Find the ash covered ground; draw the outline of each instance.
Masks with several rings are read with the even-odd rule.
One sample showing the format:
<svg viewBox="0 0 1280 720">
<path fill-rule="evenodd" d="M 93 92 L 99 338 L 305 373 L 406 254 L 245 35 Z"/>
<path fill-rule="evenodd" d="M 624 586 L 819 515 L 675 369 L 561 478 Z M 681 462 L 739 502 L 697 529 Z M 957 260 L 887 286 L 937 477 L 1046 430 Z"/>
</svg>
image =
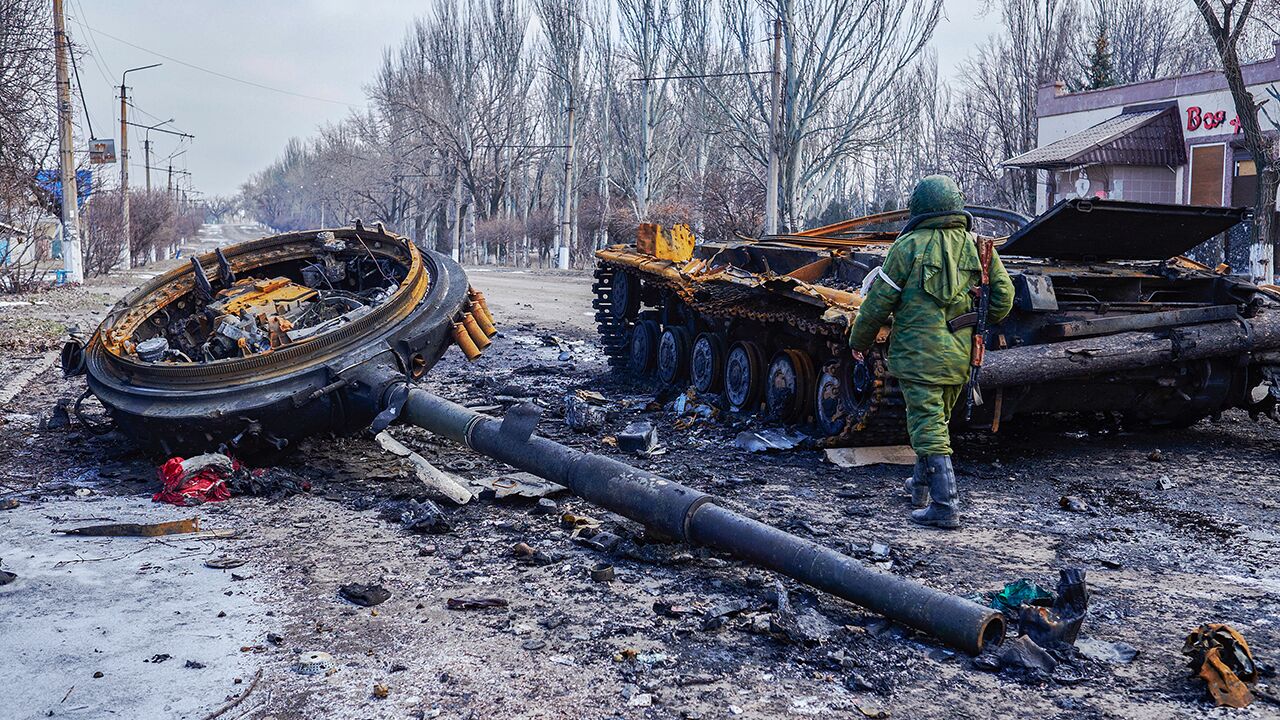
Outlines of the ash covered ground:
<svg viewBox="0 0 1280 720">
<path fill-rule="evenodd" d="M 1057 421 L 1005 425 L 998 436 L 960 437 L 957 460 L 967 525 L 949 533 L 910 526 L 901 465 L 837 469 L 817 449 L 751 455 L 732 442 L 752 421 L 723 415 L 686 426 L 669 407 L 677 394 L 608 375 L 591 329 L 590 280 L 585 274 L 480 270 L 470 277 L 486 293 L 503 333 L 474 365 L 452 350 L 427 378 L 430 389 L 465 405 L 493 408 L 531 400 L 547 408 L 538 432 L 580 449 L 612 455 L 716 495 L 736 510 L 943 591 L 980 597 L 1022 577 L 1053 588 L 1060 568 L 1084 567 L 1092 596 L 1081 636 L 1099 643 L 1125 643 L 1139 652 L 1130 663 L 1077 659 L 1045 674 L 997 672 L 920 634 L 730 557 L 644 538 L 640 527 L 570 496 L 554 496 L 554 512 L 532 500 L 482 498 L 458 508 L 427 492 L 403 463 L 364 438 L 315 438 L 274 462 L 310 483 L 311 492 L 279 498 L 249 497 L 183 510 L 151 503 L 159 459 L 140 455 L 118 434 L 95 435 L 78 424 L 49 428 L 46 420 L 59 399 L 79 396 L 84 382 L 40 366 L 68 323 L 90 329 L 129 280 L 32 296 L 46 305 L 0 307 L 6 337 L 24 322 L 26 343 L 8 346 L 0 360 L 0 386 L 22 385 L 2 411 L 0 500 L 17 499 L 18 508 L 0 511 L 0 561 L 20 578 L 0 591 L 0 681 L 7 689 L 0 717 L 204 717 L 254 687 L 224 718 L 354 718 L 998 717 L 1077 718 L 1276 717 L 1280 707 L 1261 698 L 1245 711 L 1215 710 L 1184 665 L 1182 639 L 1201 622 L 1228 622 L 1246 637 L 1259 661 L 1280 657 L 1280 492 L 1275 488 L 1280 426 L 1233 412 L 1178 432 L 1123 433 Z M 48 529 L 108 520 L 152 522 L 199 515 L 203 528 L 240 530 L 239 539 L 81 538 L 49 534 Z M 414 428 L 396 427 L 392 435 L 440 467 L 473 481 L 511 470 Z M 604 426 L 590 434 L 571 431 L 562 419 L 563 396 L 580 388 L 604 395 Z M 609 439 L 638 418 L 654 423 L 664 452 L 644 459 L 619 454 Z M 608 553 L 579 542 L 560 514 L 589 517 L 623 540 Z M 398 515 L 408 500 L 439 501 L 444 519 L 422 533 L 406 531 Z M 347 583 L 380 583 L 391 598 L 372 608 L 353 605 L 337 593 Z M 333 671 L 309 676 L 294 671 L 299 655 L 310 650 L 332 655 Z M 450 610 L 449 598 L 501 598 L 506 607 Z M 232 571 L 207 568 L 206 560 L 227 556 L 248 561 Z M 594 582 L 590 570 L 603 562 L 614 565 L 612 582 Z"/>
</svg>

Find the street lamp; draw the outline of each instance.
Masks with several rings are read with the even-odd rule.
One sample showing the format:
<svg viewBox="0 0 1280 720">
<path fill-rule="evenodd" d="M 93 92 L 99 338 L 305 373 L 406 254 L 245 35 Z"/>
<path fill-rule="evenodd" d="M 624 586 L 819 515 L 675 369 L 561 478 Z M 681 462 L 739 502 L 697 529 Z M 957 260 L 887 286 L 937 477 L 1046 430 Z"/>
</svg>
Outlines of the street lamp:
<svg viewBox="0 0 1280 720">
<path fill-rule="evenodd" d="M 121 173 L 122 215 L 123 239 L 118 264 L 121 268 L 127 270 L 132 266 L 131 245 L 131 228 L 129 208 L 128 177 L 127 111 L 127 96 L 126 75 L 132 72 L 158 67 L 163 63 L 155 63 L 148 65 L 130 68 L 123 72 L 120 88 L 120 107 L 121 149 L 120 153 Z"/>
</svg>

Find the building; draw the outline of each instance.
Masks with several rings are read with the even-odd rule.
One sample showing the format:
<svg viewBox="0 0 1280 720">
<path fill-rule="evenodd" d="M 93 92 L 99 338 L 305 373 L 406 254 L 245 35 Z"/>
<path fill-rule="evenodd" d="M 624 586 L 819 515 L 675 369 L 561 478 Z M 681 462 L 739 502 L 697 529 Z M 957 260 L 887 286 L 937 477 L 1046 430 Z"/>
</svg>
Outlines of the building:
<svg viewBox="0 0 1280 720">
<path fill-rule="evenodd" d="M 1037 212 L 1043 212 L 1062 199 L 1086 196 L 1136 201 L 1221 206 L 1253 206 L 1256 189 L 1256 174 L 1224 75 L 1214 70 L 1069 94 L 1061 82 L 1039 88 L 1037 148 L 1005 161 L 1004 166 L 1037 169 Z M 1257 99 L 1268 99 L 1265 109 L 1280 122 L 1280 41 L 1276 41 L 1274 57 L 1241 67 L 1245 84 Z M 1280 128 L 1263 113 L 1260 119 L 1265 131 L 1280 133 Z M 1238 258 L 1227 258 L 1234 267 L 1242 267 Z"/>
</svg>

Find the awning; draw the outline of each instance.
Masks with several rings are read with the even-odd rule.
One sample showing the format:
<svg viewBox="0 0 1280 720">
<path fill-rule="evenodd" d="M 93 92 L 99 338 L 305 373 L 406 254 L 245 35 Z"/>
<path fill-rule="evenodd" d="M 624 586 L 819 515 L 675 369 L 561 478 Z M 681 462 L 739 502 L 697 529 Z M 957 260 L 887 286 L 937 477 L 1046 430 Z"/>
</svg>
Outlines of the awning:
<svg viewBox="0 0 1280 720">
<path fill-rule="evenodd" d="M 1176 106 L 1171 104 L 1154 107 L 1148 105 L 1125 109 L 1121 114 L 1065 138 L 1006 160 L 1001 165 L 1007 167 L 1040 168 L 1052 170 L 1094 165 L 1178 166 L 1186 163 L 1186 151 Z"/>
</svg>

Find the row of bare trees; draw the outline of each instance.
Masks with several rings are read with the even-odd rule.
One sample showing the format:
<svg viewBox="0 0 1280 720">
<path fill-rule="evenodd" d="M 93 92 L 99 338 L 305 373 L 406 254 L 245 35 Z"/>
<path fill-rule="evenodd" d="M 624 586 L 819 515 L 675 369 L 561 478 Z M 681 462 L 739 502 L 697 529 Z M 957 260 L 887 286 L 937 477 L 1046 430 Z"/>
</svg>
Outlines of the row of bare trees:
<svg viewBox="0 0 1280 720">
<path fill-rule="evenodd" d="M 762 225 L 769 138 L 774 23 L 781 27 L 781 108 L 778 133 L 780 225 L 791 230 L 853 214 L 902 206 L 916 178 L 936 171 L 953 174 L 973 201 L 1028 211 L 1034 209 L 1034 172 L 1001 168 L 999 162 L 1036 146 L 1036 102 L 1040 86 L 1061 79 L 1074 91 L 1219 66 L 1215 45 L 1191 0 L 993 0 L 986 13 L 993 29 L 957 71 L 942 76 L 929 46 L 941 12 L 941 0 L 434 0 L 392 49 L 368 87 L 369 107 L 286 147 L 281 157 L 244 185 L 244 210 L 282 230 L 373 218 L 472 262 L 555 263 L 562 247 L 577 264 L 594 248 L 630 237 L 638 221 L 688 221 L 705 237 L 757 232 Z M 1262 58 L 1270 52 L 1271 25 L 1253 20 L 1237 39 L 1242 59 Z"/>
</svg>

